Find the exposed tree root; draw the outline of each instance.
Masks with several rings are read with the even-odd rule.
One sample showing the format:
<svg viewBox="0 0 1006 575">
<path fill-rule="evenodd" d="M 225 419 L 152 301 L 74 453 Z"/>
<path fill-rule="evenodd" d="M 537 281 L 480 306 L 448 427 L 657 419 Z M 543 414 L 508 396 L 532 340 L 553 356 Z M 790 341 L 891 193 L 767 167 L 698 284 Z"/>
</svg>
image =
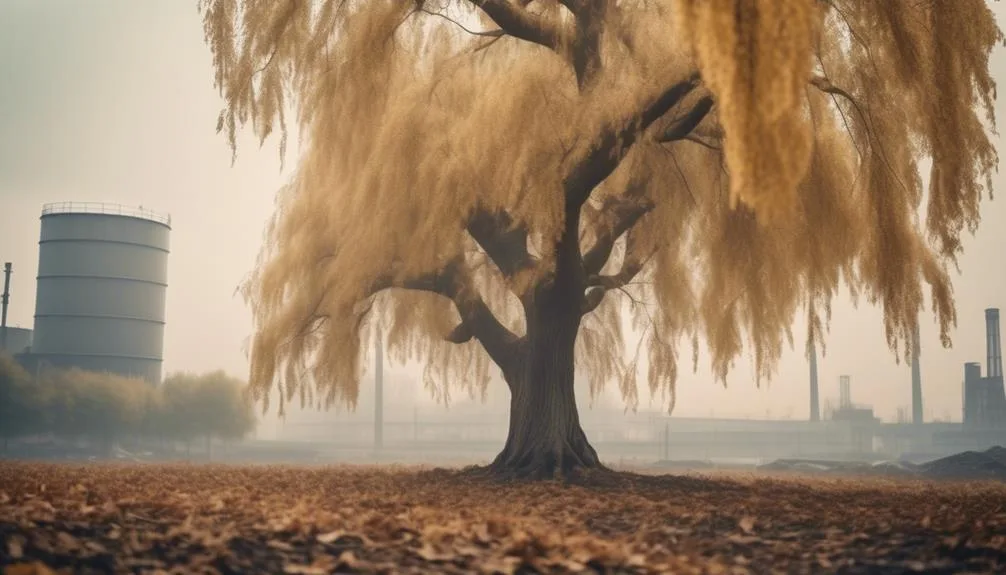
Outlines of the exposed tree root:
<svg viewBox="0 0 1006 575">
<path fill-rule="evenodd" d="M 485 476 L 505 481 L 521 481 L 554 480 L 571 481 L 584 472 L 611 472 L 600 461 L 595 450 L 587 441 L 582 430 L 577 429 L 571 440 L 553 441 L 536 441 L 521 448 L 514 447 L 514 441 L 509 441 L 503 450 L 489 466 L 480 469 Z"/>
</svg>

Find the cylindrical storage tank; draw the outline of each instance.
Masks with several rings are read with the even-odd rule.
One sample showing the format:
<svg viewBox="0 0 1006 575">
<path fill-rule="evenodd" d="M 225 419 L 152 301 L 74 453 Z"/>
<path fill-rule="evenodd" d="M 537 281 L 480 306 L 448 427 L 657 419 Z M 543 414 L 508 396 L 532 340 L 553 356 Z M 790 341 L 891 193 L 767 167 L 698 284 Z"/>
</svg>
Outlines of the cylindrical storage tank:
<svg viewBox="0 0 1006 575">
<path fill-rule="evenodd" d="M 142 378 L 153 384 L 161 382 L 170 225 L 170 218 L 146 210 L 107 204 L 81 203 L 61 203 L 44 205 L 41 217 L 35 322 L 32 355 L 43 364 L 66 368 L 70 367 Z"/>
</svg>

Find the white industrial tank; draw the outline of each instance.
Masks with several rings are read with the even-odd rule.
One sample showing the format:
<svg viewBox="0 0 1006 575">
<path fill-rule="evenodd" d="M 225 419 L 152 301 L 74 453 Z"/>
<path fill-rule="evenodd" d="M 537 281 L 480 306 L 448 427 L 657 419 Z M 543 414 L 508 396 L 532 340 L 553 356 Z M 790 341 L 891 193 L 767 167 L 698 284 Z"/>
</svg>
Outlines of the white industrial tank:
<svg viewBox="0 0 1006 575">
<path fill-rule="evenodd" d="M 170 225 L 170 218 L 146 210 L 109 204 L 83 203 L 46 204 L 42 209 L 34 335 L 31 352 L 36 360 L 55 367 L 70 367 L 142 378 L 153 384 L 161 382 Z"/>
</svg>

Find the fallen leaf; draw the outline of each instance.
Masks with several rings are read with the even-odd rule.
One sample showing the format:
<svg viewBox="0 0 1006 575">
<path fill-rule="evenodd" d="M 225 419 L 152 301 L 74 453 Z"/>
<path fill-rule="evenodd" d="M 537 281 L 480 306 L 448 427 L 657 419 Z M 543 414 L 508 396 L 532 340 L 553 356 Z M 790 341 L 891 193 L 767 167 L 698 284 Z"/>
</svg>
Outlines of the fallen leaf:
<svg viewBox="0 0 1006 575">
<path fill-rule="evenodd" d="M 283 541 L 273 539 L 267 542 L 267 546 L 270 548 L 286 552 L 292 552 L 295 548 L 291 545 Z"/>
<path fill-rule="evenodd" d="M 283 572 L 292 575 L 326 575 L 329 571 L 325 568 L 309 565 L 288 564 L 283 567 Z"/>
<path fill-rule="evenodd" d="M 20 535 L 14 535 L 7 540 L 7 549 L 9 557 L 16 560 L 22 558 L 26 541 L 24 537 Z"/>
<path fill-rule="evenodd" d="M 748 516 L 744 516 L 738 521 L 738 526 L 744 533 L 748 534 L 752 534 L 756 521 L 754 517 Z"/>
<path fill-rule="evenodd" d="M 58 544 L 63 547 L 74 551 L 80 547 L 80 543 L 74 536 L 69 533 L 61 531 L 57 533 L 56 539 Z"/>
<path fill-rule="evenodd" d="M 94 560 L 97 571 L 152 572 L 252 572 L 266 568 L 289 573 L 432 571 L 512 573 L 520 569 L 544 572 L 720 573 L 807 573 L 845 569 L 905 572 L 913 568 L 959 572 L 1006 572 L 1001 550 L 1004 546 L 1006 485 L 945 482 L 920 489 L 918 484 L 886 480 L 662 476 L 572 486 L 554 482 L 509 484 L 472 480 L 450 470 L 422 471 L 373 468 L 271 466 L 230 468 L 223 475 L 216 466 L 179 465 L 120 466 L 40 464 L 4 461 L 0 463 L 0 485 L 17 500 L 0 502 L 0 516 L 11 519 L 0 525 L 0 553 L 16 572 L 40 573 L 33 561 L 42 559 L 56 566 Z M 213 512 L 214 502 L 228 503 L 223 513 Z M 36 496 L 41 483 L 47 484 L 46 496 Z M 77 485 L 89 486 L 86 500 Z"/>
<path fill-rule="evenodd" d="M 4 570 L 4 575 L 55 575 L 55 573 L 43 563 L 39 562 L 33 562 L 31 563 L 20 563 L 7 566 Z"/>
<path fill-rule="evenodd" d="M 327 533 L 318 535 L 316 538 L 318 541 L 324 544 L 329 544 L 335 541 L 345 533 L 340 530 L 336 530 Z"/>
</svg>

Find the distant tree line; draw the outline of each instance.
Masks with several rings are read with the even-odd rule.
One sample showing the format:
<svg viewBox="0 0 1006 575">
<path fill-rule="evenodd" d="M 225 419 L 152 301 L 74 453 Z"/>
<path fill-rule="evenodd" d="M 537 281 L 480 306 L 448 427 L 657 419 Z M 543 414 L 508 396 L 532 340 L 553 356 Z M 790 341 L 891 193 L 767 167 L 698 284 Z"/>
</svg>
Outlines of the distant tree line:
<svg viewBox="0 0 1006 575">
<path fill-rule="evenodd" d="M 0 435 L 5 449 L 9 440 L 44 435 L 73 440 L 83 439 L 110 451 L 119 441 L 155 441 L 161 444 L 183 443 L 188 445 L 197 440 L 205 440 L 208 453 L 212 437 L 227 440 L 240 439 L 253 430 L 256 422 L 251 402 L 244 395 L 244 383 L 219 371 L 199 375 L 184 373 L 173 374 L 155 387 L 141 380 L 77 369 L 46 369 L 31 375 L 9 356 L 0 353 Z"/>
</svg>

